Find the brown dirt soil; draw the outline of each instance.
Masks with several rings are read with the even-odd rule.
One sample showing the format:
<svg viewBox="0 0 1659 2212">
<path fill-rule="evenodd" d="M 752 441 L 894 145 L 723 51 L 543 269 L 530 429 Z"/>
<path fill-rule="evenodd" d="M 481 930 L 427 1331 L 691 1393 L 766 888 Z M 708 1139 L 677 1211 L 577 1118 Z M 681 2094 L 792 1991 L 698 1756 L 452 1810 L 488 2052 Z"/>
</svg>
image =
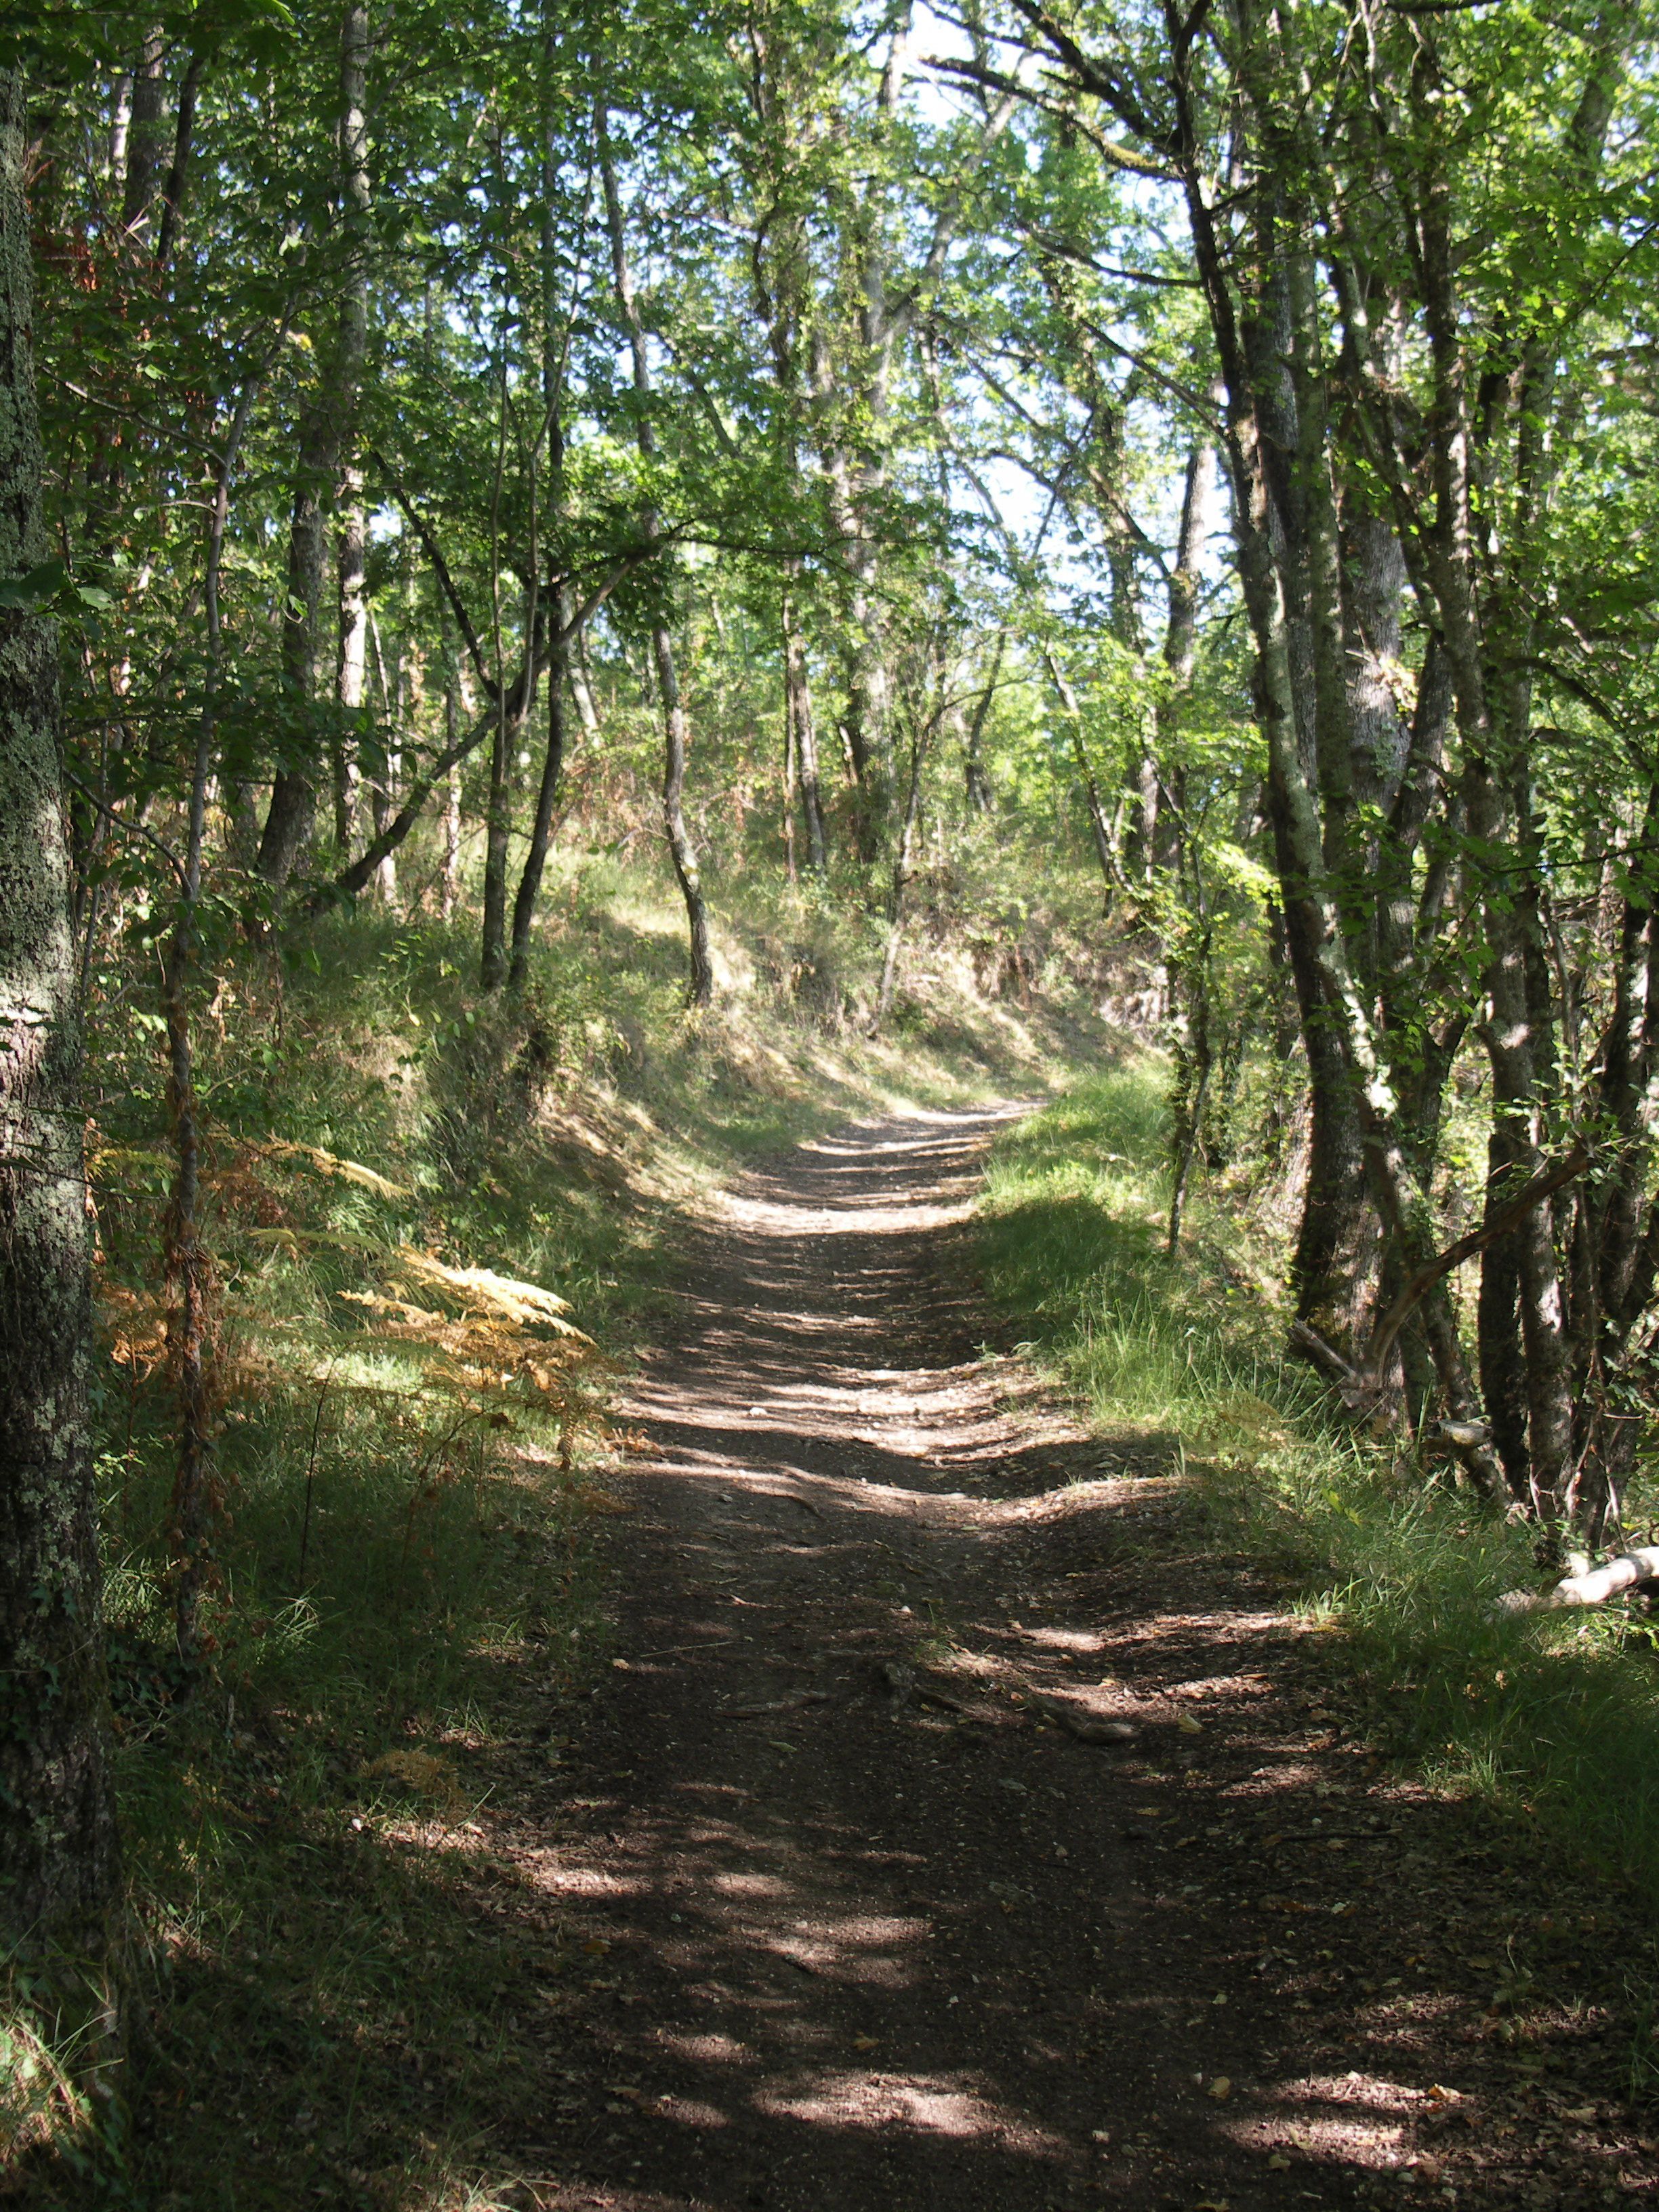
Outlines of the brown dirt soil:
<svg viewBox="0 0 1659 2212">
<path fill-rule="evenodd" d="M 1169 1474 L 1174 1440 L 1091 1437 L 1015 1359 L 982 1353 L 966 1218 L 996 1115 L 916 1115 L 804 1146 L 731 1194 L 723 1222 L 684 1253 L 684 1320 L 638 1379 L 615 1562 L 614 1642 L 568 1788 L 502 1776 L 487 1823 L 510 1862 L 526 1969 L 549 1968 L 507 2150 L 524 2179 L 510 2202 L 644 2212 L 1041 2212 L 1041 2208 L 1599 2204 L 1654 2189 L 1655 2148 L 1617 2103 L 1631 2033 L 1610 1906 L 1514 1859 L 1513 1840 L 1398 1778 L 1345 1726 L 1340 1644 L 1294 1625 L 1260 1566 L 1193 1543 L 1196 1510 Z M 1079 1741 L 1032 1694 L 1083 1721 L 1128 1723 L 1127 1742 Z"/>
</svg>

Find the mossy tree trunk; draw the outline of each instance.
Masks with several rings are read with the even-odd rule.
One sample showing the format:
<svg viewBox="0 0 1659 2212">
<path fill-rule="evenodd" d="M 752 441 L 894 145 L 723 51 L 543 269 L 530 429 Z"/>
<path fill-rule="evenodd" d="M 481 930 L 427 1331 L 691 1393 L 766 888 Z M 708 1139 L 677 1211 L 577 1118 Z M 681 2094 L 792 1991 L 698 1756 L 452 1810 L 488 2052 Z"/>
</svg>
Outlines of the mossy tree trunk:
<svg viewBox="0 0 1659 2212">
<path fill-rule="evenodd" d="M 92 1452 L 88 1425 L 89 1278 L 82 1068 L 58 715 L 56 626 L 38 611 L 0 609 L 0 1942 L 29 1954 L 106 1962 L 115 1952 L 119 1867 L 110 1779 Z M 31 249 L 22 189 L 27 112 L 21 75 L 0 72 L 0 580 L 23 576 L 48 554 L 41 513 L 41 453 L 33 380 Z"/>
</svg>

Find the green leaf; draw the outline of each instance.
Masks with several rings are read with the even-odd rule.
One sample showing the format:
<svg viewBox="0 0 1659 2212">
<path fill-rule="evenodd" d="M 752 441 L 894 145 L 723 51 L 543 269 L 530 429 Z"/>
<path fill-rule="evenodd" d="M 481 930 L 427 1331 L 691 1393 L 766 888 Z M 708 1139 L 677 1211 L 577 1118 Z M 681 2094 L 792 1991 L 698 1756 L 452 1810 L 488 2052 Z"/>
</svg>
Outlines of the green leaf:
<svg viewBox="0 0 1659 2212">
<path fill-rule="evenodd" d="M 68 583 L 68 572 L 63 562 L 52 561 L 37 565 L 19 577 L 0 582 L 0 610 L 33 613 L 52 604 Z"/>
</svg>

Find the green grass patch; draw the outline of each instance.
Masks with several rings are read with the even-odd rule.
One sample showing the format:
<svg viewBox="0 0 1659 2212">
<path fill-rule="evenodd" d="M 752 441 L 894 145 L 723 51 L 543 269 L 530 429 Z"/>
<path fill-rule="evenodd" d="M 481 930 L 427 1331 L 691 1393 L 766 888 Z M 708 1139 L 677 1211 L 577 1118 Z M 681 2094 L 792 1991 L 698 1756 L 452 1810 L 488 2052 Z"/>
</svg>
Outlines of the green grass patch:
<svg viewBox="0 0 1659 2212">
<path fill-rule="evenodd" d="M 1279 1358 L 1284 1315 L 1249 1283 L 1273 1259 L 1261 1231 L 1212 1192 L 1197 1194 L 1184 1251 L 1171 1258 L 1162 1243 L 1166 1192 L 1163 1062 L 1150 1054 L 1085 1082 L 999 1140 L 981 1210 L 981 1252 L 990 1295 L 1105 1431 L 1158 1441 L 1202 1481 L 1194 1504 L 1216 1541 L 1269 1557 L 1283 1572 L 1291 1606 L 1330 1632 L 1331 1668 L 1365 1690 L 1378 1742 L 1440 1788 L 1486 1800 L 1546 1843 L 1635 1887 L 1650 1910 L 1659 1906 L 1659 1627 L 1640 1607 L 1513 1620 L 1493 1613 L 1498 1595 L 1540 1583 L 1527 1532 L 1506 1524 L 1454 1484 L 1449 1471 L 1344 1425 L 1308 1370 Z"/>
</svg>

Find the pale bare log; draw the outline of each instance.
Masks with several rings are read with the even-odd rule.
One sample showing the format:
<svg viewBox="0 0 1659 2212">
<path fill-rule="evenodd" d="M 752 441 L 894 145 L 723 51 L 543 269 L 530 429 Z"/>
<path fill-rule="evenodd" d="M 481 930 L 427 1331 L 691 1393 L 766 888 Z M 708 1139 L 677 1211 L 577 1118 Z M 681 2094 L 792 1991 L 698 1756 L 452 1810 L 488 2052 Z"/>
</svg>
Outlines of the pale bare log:
<svg viewBox="0 0 1659 2212">
<path fill-rule="evenodd" d="M 1624 1553 L 1601 1566 L 1567 1576 L 1545 1591 L 1509 1591 L 1497 1601 L 1496 1610 L 1503 1613 L 1520 1614 L 1567 1608 L 1597 1607 L 1641 1584 L 1659 1579 L 1659 1547 L 1644 1547 Z"/>
</svg>

